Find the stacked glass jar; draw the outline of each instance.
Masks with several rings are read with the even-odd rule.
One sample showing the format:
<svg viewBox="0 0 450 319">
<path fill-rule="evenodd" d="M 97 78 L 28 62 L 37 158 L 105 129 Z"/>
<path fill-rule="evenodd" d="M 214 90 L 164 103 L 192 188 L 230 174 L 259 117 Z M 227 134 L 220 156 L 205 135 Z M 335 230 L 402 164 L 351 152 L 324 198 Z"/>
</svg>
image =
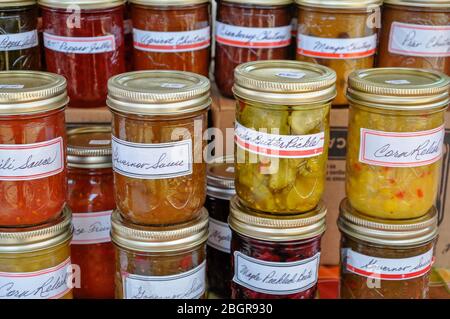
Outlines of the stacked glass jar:
<svg viewBox="0 0 450 319">
<path fill-rule="evenodd" d="M 245 63 L 236 68 L 234 91 L 237 100 L 235 134 L 235 184 L 237 196 L 231 202 L 229 222 L 232 232 L 231 248 L 233 273 L 231 288 L 232 298 L 289 298 L 293 299 L 314 298 L 316 293 L 320 255 L 320 241 L 325 228 L 326 209 L 321 201 L 325 182 L 329 135 L 329 113 L 332 99 L 336 96 L 336 73 L 327 67 L 303 62 L 274 60 Z"/>
<path fill-rule="evenodd" d="M 112 215 L 112 240 L 115 245 L 116 266 L 115 271 L 116 297 L 128 299 L 189 298 L 201 298 L 206 295 L 206 242 L 208 235 L 208 213 L 203 207 L 206 196 L 206 165 L 203 159 L 203 151 L 206 141 L 202 139 L 207 123 L 207 113 L 211 103 L 209 79 L 197 74 L 174 71 L 138 71 L 119 75 L 109 79 L 107 104 L 112 112 L 112 156 L 117 210 Z"/>
<path fill-rule="evenodd" d="M 72 271 L 69 244 L 72 236 L 71 213 L 65 206 L 66 196 L 66 144 L 64 110 L 68 102 L 66 90 L 66 80 L 61 76 L 48 73 L 32 71 L 10 71 L 0 73 L 0 284 L 2 288 L 0 298 L 29 299 L 72 298 Z"/>
<path fill-rule="evenodd" d="M 428 294 L 428 281 L 434 254 L 434 246 L 437 234 L 437 220 L 435 204 L 439 186 L 444 137 L 444 115 L 449 102 L 449 78 L 437 71 L 402 68 L 382 68 L 356 71 L 349 76 L 349 88 L 347 96 L 350 101 L 346 185 L 347 198 L 341 203 L 341 213 L 338 223 L 343 236 L 341 244 L 341 298 L 426 298 Z"/>
</svg>

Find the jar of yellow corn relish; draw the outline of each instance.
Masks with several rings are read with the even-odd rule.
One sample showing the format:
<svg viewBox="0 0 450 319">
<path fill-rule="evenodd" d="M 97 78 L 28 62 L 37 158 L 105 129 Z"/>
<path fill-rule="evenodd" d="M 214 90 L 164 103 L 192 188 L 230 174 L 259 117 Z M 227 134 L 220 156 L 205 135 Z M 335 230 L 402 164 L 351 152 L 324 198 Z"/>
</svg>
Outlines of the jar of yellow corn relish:
<svg viewBox="0 0 450 319">
<path fill-rule="evenodd" d="M 444 134 L 444 115 L 449 102 L 449 78 L 437 71 L 407 68 L 381 68 L 356 71 L 350 75 L 348 97 L 350 101 L 347 164 L 346 189 L 351 206 L 363 214 L 375 217 L 389 219 L 407 219 L 423 216 L 434 204 L 439 186 Z"/>
</svg>

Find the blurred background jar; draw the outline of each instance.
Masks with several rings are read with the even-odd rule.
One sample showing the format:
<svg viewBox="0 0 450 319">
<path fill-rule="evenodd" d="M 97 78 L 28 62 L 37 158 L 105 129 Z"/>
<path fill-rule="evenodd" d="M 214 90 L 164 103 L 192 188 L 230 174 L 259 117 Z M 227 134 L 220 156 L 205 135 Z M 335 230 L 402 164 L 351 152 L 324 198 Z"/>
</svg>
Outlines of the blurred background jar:
<svg viewBox="0 0 450 319">
<path fill-rule="evenodd" d="M 216 42 L 215 55 L 215 81 L 221 93 L 226 96 L 233 97 L 232 88 L 234 81 L 234 70 L 239 64 L 251 61 L 278 59 L 284 60 L 290 58 L 290 51 L 292 24 L 292 0 L 219 0 L 217 9 L 215 38 Z"/>
<path fill-rule="evenodd" d="M 125 72 L 124 19 L 124 1 L 120 0 L 109 1 L 105 0 L 66 0 L 62 1 L 56 0 L 43 0 L 39 2 L 42 12 L 45 51 L 47 70 L 51 72 L 63 75 L 68 80 L 68 92 L 70 99 L 70 106 L 77 107 L 104 107 L 107 94 L 107 81 L 112 76 Z"/>
<path fill-rule="evenodd" d="M 434 69 L 450 75 L 450 0 L 385 0 L 383 8 L 383 26 L 381 34 L 380 46 L 378 60 L 378 66 L 383 67 L 411 67 L 429 69 Z"/>
<path fill-rule="evenodd" d="M 209 73 L 211 40 L 210 11 L 210 0 L 131 0 L 131 16 L 133 23 L 133 29 L 134 47 L 133 52 L 134 70 L 173 70 L 193 72 L 207 77 Z"/>
<path fill-rule="evenodd" d="M 0 71 L 11 70 L 40 70 L 41 66 L 40 59 L 40 51 L 38 35 L 38 8 L 36 0 L 2 0 L 0 3 Z"/>
<path fill-rule="evenodd" d="M 74 298 L 114 298 L 114 252 L 110 237 L 111 219 L 111 214 L 116 205 L 114 199 L 114 185 L 111 155 L 111 127 L 98 127 L 78 128 L 68 131 L 67 136 L 68 172 L 68 187 L 67 204 L 73 212 L 72 217 L 74 228 L 74 233 L 71 245 L 72 263 L 78 265 L 82 274 L 80 287 L 74 289 Z"/>
<path fill-rule="evenodd" d="M 344 106 L 348 104 L 346 97 L 348 75 L 355 70 L 373 67 L 378 42 L 377 35 L 377 26 L 380 22 L 380 12 L 381 0 L 352 0 L 348 1 L 334 0 L 295 0 L 299 7 L 298 12 L 297 60 L 321 64 L 332 68 L 337 74 L 337 94 L 332 106 Z"/>
</svg>

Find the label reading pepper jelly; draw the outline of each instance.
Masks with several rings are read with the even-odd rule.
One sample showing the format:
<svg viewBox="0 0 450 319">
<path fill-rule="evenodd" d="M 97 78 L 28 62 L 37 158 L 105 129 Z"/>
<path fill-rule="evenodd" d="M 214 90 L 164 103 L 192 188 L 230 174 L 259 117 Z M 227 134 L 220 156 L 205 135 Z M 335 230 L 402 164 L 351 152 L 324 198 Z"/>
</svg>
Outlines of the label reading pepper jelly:
<svg viewBox="0 0 450 319">
<path fill-rule="evenodd" d="M 226 253 L 230 253 L 231 239 L 232 233 L 231 235 L 231 230 L 228 224 L 209 217 L 209 230 L 208 245 L 218 250 L 222 251 Z"/>
<path fill-rule="evenodd" d="M 103 211 L 105 212 L 85 213 L 72 213 L 72 220 L 74 228 L 72 244 L 78 245 L 87 244 L 94 244 L 101 243 L 110 242 L 111 216 L 112 211 Z"/>
<path fill-rule="evenodd" d="M 4 34 L 0 34 L 0 51 L 7 51 L 22 50 L 32 48 L 38 46 L 38 37 L 37 30 L 30 31 L 18 33 Z"/>
<path fill-rule="evenodd" d="M 64 53 L 87 54 L 95 54 L 99 53 L 112 52 L 116 50 L 115 39 L 113 35 L 109 35 L 94 37 L 70 37 L 53 35 L 48 33 L 44 32 L 44 45 L 47 49 L 55 51 Z"/>
</svg>

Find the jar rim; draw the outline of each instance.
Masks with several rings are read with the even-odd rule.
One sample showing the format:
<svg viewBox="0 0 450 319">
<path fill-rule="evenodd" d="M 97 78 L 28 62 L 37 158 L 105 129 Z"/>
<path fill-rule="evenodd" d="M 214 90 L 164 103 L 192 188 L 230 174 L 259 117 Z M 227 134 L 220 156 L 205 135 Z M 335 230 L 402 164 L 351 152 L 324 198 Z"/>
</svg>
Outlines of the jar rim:
<svg viewBox="0 0 450 319">
<path fill-rule="evenodd" d="M 383 0 L 294 0 L 298 5 L 305 6 L 323 8 L 349 9 L 362 9 L 374 7 L 379 7 L 383 4 Z"/>
<path fill-rule="evenodd" d="M 19 7 L 35 5 L 37 4 L 37 0 L 0 0 L 0 6 L 4 8 L 13 7 Z"/>
<path fill-rule="evenodd" d="M 52 8 L 65 9 L 69 9 L 70 6 L 77 6 L 81 9 L 87 9 L 85 10 L 96 9 L 104 9 L 111 8 L 123 5 L 126 3 L 126 0 L 37 0 L 40 5 Z"/>
<path fill-rule="evenodd" d="M 384 0 L 385 5 L 386 4 L 404 6 L 422 7 L 427 8 L 434 8 L 438 9 L 443 8 L 450 8 L 450 1 L 448 0 Z"/>
<path fill-rule="evenodd" d="M 136 4 L 144 5 L 159 6 L 169 6 L 167 7 L 176 6 L 185 6 L 209 3 L 212 1 L 210 0 L 128 0 L 129 3 Z"/>
<path fill-rule="evenodd" d="M 224 2 L 234 3 L 246 5 L 264 5 L 268 6 L 277 5 L 286 5 L 293 4 L 295 0 L 224 0 Z"/>
</svg>

